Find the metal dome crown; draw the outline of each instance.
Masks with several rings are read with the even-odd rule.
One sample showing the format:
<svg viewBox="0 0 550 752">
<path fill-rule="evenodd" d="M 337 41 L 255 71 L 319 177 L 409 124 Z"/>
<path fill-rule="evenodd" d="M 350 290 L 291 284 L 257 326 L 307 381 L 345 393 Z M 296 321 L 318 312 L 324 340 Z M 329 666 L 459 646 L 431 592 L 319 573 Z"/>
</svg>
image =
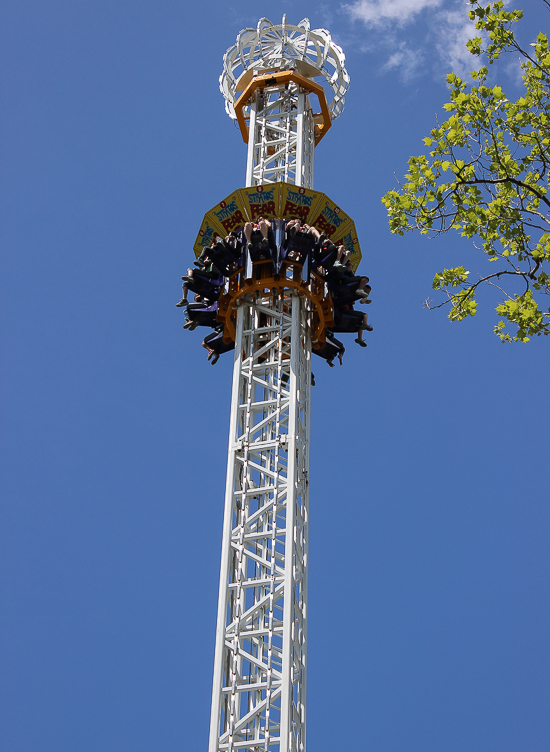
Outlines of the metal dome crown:
<svg viewBox="0 0 550 752">
<path fill-rule="evenodd" d="M 284 14 L 281 24 L 275 25 L 266 18 L 260 19 L 256 28 L 246 28 L 239 33 L 235 44 L 227 50 L 224 56 L 224 69 L 220 77 L 220 89 L 225 99 L 225 110 L 232 119 L 236 119 L 235 104 L 238 98 L 238 92 L 242 91 L 256 73 L 274 70 L 295 70 L 302 75 L 312 78 L 323 77 L 329 85 L 333 97 L 328 107 L 333 121 L 342 113 L 350 80 L 345 65 L 345 56 L 341 48 L 332 41 L 330 33 L 325 29 L 310 29 L 309 19 L 304 19 L 297 25 L 289 25 Z"/>
</svg>

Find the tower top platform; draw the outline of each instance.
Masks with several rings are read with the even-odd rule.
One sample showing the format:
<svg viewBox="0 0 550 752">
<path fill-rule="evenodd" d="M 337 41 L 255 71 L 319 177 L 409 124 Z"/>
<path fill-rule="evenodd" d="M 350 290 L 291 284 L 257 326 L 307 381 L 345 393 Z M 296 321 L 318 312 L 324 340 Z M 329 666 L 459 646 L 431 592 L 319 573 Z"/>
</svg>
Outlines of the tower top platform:
<svg viewBox="0 0 550 752">
<path fill-rule="evenodd" d="M 350 81 L 345 65 L 345 56 L 341 48 L 332 41 L 330 33 L 325 29 L 311 29 L 309 19 L 304 19 L 297 25 L 288 24 L 284 15 L 281 24 L 274 24 L 266 18 L 260 19 L 256 28 L 246 28 L 237 35 L 236 43 L 225 52 L 224 59 L 224 69 L 220 77 L 220 89 L 225 99 L 225 110 L 232 119 L 237 119 L 235 105 L 241 94 L 256 76 L 262 76 L 269 72 L 286 71 L 296 71 L 299 75 L 312 80 L 324 79 L 327 101 L 332 94 L 328 107 L 332 121 L 343 112 L 345 97 Z"/>
</svg>

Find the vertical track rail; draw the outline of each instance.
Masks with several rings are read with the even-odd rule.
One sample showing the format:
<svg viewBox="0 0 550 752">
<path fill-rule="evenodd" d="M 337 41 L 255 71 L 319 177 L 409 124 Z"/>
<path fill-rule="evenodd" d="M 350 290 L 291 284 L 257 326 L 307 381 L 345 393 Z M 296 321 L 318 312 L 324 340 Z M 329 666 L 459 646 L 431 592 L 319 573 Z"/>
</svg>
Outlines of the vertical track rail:
<svg viewBox="0 0 550 752">
<path fill-rule="evenodd" d="M 241 304 L 238 313 L 233 392 L 236 399 L 231 412 L 225 514 L 209 752 L 225 750 L 303 751 L 305 747 L 305 702 L 308 522 L 308 476 L 309 388 L 311 376 L 311 350 L 304 300 L 287 289 L 282 296 L 276 294 Z"/>
</svg>

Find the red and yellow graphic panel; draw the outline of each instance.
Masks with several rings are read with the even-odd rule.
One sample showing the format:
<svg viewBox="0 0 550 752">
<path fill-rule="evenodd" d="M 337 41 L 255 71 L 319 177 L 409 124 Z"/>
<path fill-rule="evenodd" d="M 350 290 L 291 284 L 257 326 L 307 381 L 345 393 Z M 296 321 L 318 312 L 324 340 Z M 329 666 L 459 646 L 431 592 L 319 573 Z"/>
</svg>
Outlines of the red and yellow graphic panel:
<svg viewBox="0 0 550 752">
<path fill-rule="evenodd" d="M 245 223 L 249 220 L 244 202 L 240 190 L 236 190 L 234 193 L 227 197 L 213 208 L 209 213 L 215 217 L 215 221 L 222 227 L 225 232 L 224 237 L 231 232 L 236 231 L 243 228 Z"/>
<path fill-rule="evenodd" d="M 247 188 L 242 188 L 239 192 L 249 220 L 255 222 L 261 217 L 268 219 L 278 218 L 280 215 L 280 207 L 282 188 L 282 183 L 270 183 L 272 184 L 259 185 Z"/>
<path fill-rule="evenodd" d="M 362 256 L 358 238 L 354 222 L 351 220 L 351 225 L 347 224 L 343 234 L 333 241 L 337 246 L 342 245 L 344 246 L 345 250 L 350 252 L 350 257 L 354 271 L 356 271 Z"/>
<path fill-rule="evenodd" d="M 323 198 L 316 207 L 314 215 L 310 223 L 333 241 L 344 235 L 349 226 L 353 223 L 352 219 L 337 205 L 327 196 L 323 193 Z"/>
<path fill-rule="evenodd" d="M 320 192 L 307 189 L 294 185 L 285 183 L 281 183 L 282 189 L 282 198 L 280 210 L 280 217 L 287 220 L 299 218 L 303 223 L 311 225 L 313 216 L 317 206 L 324 195 Z"/>
<path fill-rule="evenodd" d="M 280 182 L 238 189 L 214 207 L 205 215 L 194 246 L 194 251 L 197 256 L 219 236 L 224 237 L 228 234 L 242 229 L 246 222 L 257 222 L 259 218 L 289 220 L 298 218 L 304 223 L 314 227 L 337 245 L 342 245 L 351 252 L 352 267 L 356 270 L 362 255 L 354 222 L 343 210 L 324 193 L 308 189 L 291 184 Z"/>
<path fill-rule="evenodd" d="M 224 227 L 217 223 L 216 217 L 212 212 L 208 212 L 204 217 L 196 240 L 193 249 L 196 257 L 199 257 L 203 249 L 209 246 L 220 236 L 225 237 Z"/>
</svg>

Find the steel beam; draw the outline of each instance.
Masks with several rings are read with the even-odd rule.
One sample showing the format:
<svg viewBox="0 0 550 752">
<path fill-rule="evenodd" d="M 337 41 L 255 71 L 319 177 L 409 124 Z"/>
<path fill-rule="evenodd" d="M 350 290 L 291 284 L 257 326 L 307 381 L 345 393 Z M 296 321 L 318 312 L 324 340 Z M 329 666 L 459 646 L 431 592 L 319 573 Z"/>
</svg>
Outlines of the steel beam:
<svg viewBox="0 0 550 752">
<path fill-rule="evenodd" d="M 305 702 L 308 528 L 308 449 L 311 349 L 306 302 L 291 289 L 243 303 L 238 309 L 228 460 L 209 752 L 238 749 L 289 752 L 305 750 Z"/>
</svg>

